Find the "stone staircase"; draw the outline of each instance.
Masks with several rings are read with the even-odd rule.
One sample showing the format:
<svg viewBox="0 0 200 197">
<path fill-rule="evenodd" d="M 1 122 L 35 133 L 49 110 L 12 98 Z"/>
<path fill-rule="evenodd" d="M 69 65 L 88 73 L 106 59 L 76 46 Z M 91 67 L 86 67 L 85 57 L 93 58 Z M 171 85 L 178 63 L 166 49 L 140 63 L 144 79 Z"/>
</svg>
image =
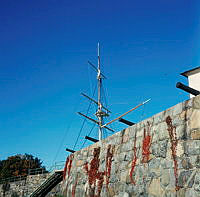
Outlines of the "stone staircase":
<svg viewBox="0 0 200 197">
<path fill-rule="evenodd" d="M 57 170 L 59 171 L 54 171 L 51 176 L 38 187 L 35 191 L 31 193 L 29 197 L 43 197 L 47 195 L 51 190 L 63 180 L 63 170 Z"/>
</svg>

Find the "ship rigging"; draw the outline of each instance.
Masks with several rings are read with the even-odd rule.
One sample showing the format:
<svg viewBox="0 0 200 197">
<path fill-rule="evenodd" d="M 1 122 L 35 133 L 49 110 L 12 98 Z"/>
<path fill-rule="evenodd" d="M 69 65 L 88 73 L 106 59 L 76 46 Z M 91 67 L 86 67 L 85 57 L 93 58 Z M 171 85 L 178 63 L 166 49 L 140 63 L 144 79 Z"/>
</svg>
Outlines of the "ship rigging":
<svg viewBox="0 0 200 197">
<path fill-rule="evenodd" d="M 94 119 L 80 112 L 77 113 L 90 121 L 94 122 L 98 127 L 98 140 L 90 137 L 91 136 L 87 136 L 84 138 L 93 142 L 97 142 L 102 140 L 103 138 L 103 133 L 104 129 L 106 129 L 110 131 L 115 132 L 112 128 L 108 127 L 110 124 L 118 120 L 121 122 L 130 126 L 134 124 L 134 123 L 129 121 L 122 118 L 123 117 L 129 113 L 131 112 L 150 101 L 150 99 L 147 100 L 134 107 L 128 111 L 118 117 L 114 119 L 109 122 L 105 123 L 105 117 L 109 117 L 111 111 L 104 106 L 102 99 L 102 84 L 104 79 L 106 79 L 106 76 L 102 73 L 101 68 L 100 49 L 100 45 L 98 42 L 97 55 L 98 61 L 98 65 L 97 67 L 92 63 L 89 61 L 88 60 L 88 64 L 96 71 L 97 75 L 97 83 L 98 89 L 97 100 L 94 99 L 84 93 L 81 93 L 81 95 L 88 99 L 93 103 L 97 105 L 97 109 L 95 114 L 96 118 L 97 119 Z M 76 151 L 67 148 L 66 151 L 73 153 Z"/>
</svg>

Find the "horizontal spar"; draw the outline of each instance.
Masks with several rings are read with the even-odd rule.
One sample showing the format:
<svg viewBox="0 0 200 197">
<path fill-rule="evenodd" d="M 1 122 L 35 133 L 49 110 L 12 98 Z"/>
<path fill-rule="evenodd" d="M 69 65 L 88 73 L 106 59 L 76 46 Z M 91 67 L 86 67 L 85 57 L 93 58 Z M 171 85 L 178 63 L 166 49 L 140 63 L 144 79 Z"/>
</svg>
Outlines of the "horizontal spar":
<svg viewBox="0 0 200 197">
<path fill-rule="evenodd" d="M 94 69 L 98 74 L 99 69 L 98 71 L 98 67 L 97 69 L 96 66 L 89 61 L 88 62 Z M 107 79 L 105 75 L 103 75 L 100 71 L 100 75 L 105 79 Z"/>
<path fill-rule="evenodd" d="M 127 125 L 131 126 L 135 124 L 135 123 L 132 122 L 122 118 L 119 118 L 119 122 L 121 122 Z"/>
<path fill-rule="evenodd" d="M 92 138 L 88 136 L 85 136 L 85 139 L 89 140 L 96 143 L 96 142 L 100 141 L 99 140 Z"/>
<path fill-rule="evenodd" d="M 102 128 L 103 128 L 117 120 L 121 118 L 134 110 L 143 105 L 150 101 L 152 99 L 149 99 L 147 100 L 133 108 L 127 112 L 123 114 L 117 118 L 103 125 Z"/>
<path fill-rule="evenodd" d="M 66 148 L 67 153 L 68 152 L 74 153 L 77 152 L 71 149 Z"/>
<path fill-rule="evenodd" d="M 87 98 L 93 102 L 97 105 L 98 105 L 98 102 L 95 100 L 86 95 L 87 94 L 81 93 L 81 95 Z M 107 112 L 111 113 L 111 111 L 110 111 L 105 107 L 102 105 L 102 108 L 106 110 Z"/>
<path fill-rule="evenodd" d="M 78 114 L 90 120 L 91 121 L 92 121 L 98 125 L 99 125 L 99 122 L 91 118 L 80 112 L 77 112 Z M 113 129 L 109 128 L 106 126 L 103 127 L 106 128 L 106 129 L 111 131 L 114 132 L 115 132 Z"/>
</svg>

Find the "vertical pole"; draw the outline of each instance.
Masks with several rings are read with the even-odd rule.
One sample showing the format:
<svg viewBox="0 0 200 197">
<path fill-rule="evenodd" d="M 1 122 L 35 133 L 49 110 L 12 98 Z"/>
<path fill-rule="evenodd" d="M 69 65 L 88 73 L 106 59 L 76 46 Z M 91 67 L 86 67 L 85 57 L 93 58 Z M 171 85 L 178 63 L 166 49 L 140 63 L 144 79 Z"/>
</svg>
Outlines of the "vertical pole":
<svg viewBox="0 0 200 197">
<path fill-rule="evenodd" d="M 98 71 L 97 75 L 98 85 L 98 111 L 99 127 L 99 141 L 103 140 L 102 139 L 102 123 L 103 125 L 102 118 L 102 111 L 101 96 L 101 85 L 102 81 L 101 77 L 100 64 L 100 46 L 98 42 Z"/>
</svg>

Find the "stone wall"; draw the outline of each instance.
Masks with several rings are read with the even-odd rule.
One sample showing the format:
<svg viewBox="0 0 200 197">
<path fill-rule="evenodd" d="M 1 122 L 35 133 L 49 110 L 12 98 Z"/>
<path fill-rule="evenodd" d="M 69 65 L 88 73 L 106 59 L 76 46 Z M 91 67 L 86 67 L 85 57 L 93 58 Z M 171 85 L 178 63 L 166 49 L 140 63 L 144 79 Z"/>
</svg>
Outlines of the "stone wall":
<svg viewBox="0 0 200 197">
<path fill-rule="evenodd" d="M 50 173 L 47 173 L 45 174 L 31 175 L 26 178 L 28 179 L 19 181 L 9 183 L 9 188 L 7 192 L 5 194 L 6 197 L 10 197 L 18 195 L 19 197 L 23 197 L 28 196 L 42 184 L 50 175 Z M 59 193 L 61 190 L 61 184 L 60 184 L 52 190 L 48 195 L 48 197 L 52 197 Z M 0 197 L 3 197 L 3 184 L 1 184 L 0 187 Z"/>
<path fill-rule="evenodd" d="M 63 186 L 63 196 L 68 197 L 140 197 L 196 197 L 200 196 L 200 95 L 168 109 L 152 117 L 126 129 L 111 136 L 102 141 L 92 145 L 73 154 L 68 157 L 66 162 Z"/>
</svg>

